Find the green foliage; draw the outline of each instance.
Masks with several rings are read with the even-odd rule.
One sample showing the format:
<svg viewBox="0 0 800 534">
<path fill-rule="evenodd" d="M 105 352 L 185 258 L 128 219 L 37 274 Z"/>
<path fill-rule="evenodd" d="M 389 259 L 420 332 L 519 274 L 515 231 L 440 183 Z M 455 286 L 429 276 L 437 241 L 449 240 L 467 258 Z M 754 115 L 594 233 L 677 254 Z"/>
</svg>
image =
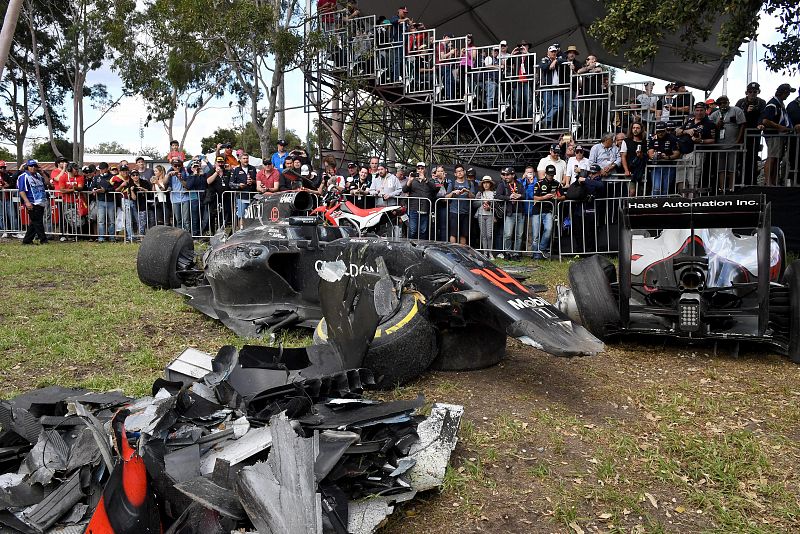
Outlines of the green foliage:
<svg viewBox="0 0 800 534">
<path fill-rule="evenodd" d="M 655 58 L 665 37 L 677 33 L 682 44 L 679 52 L 685 61 L 702 63 L 707 57 L 697 48 L 702 42 L 715 41 L 729 58 L 738 55 L 741 42 L 756 38 L 759 22 L 759 11 L 763 10 L 780 18 L 781 26 L 777 29 L 782 38 L 780 43 L 766 46 L 767 52 L 765 59 L 768 69 L 775 71 L 797 72 L 797 66 L 800 61 L 800 4 L 792 0 L 702 0 L 677 5 L 673 3 L 654 3 L 641 0 L 605 0 L 606 16 L 596 21 L 589 30 L 590 35 L 600 41 L 604 48 L 615 54 L 622 52 L 629 66 L 639 66 Z M 722 16 L 721 26 L 717 27 L 709 14 Z"/>
<path fill-rule="evenodd" d="M 260 150 L 260 143 L 258 134 L 251 122 L 248 122 L 244 129 L 240 128 L 218 128 L 209 136 L 201 139 L 201 152 L 206 153 L 215 151 L 217 144 L 229 142 L 233 143 L 235 148 L 241 148 L 245 151 L 256 156 L 261 157 Z M 297 146 L 301 144 L 301 140 L 293 130 L 286 131 L 286 138 L 289 148 Z M 270 136 L 269 146 L 277 148 L 277 143 L 278 135 L 277 128 L 273 127 Z M 269 157 L 271 154 L 267 154 L 263 157 Z"/>
<path fill-rule="evenodd" d="M 15 157 L 10 151 L 3 146 L 0 146 L 0 160 L 9 161 L 13 161 Z"/>
<path fill-rule="evenodd" d="M 56 158 L 49 141 L 45 141 L 45 142 L 34 145 L 31 152 L 31 157 L 40 161 L 54 161 Z M 65 139 L 55 138 L 55 144 L 63 156 L 69 159 L 72 153 L 73 144 Z"/>
<path fill-rule="evenodd" d="M 92 148 L 87 149 L 87 151 L 92 153 L 107 154 L 129 154 L 134 153 L 115 141 L 111 141 L 109 142 L 101 142 L 96 146 Z"/>
</svg>

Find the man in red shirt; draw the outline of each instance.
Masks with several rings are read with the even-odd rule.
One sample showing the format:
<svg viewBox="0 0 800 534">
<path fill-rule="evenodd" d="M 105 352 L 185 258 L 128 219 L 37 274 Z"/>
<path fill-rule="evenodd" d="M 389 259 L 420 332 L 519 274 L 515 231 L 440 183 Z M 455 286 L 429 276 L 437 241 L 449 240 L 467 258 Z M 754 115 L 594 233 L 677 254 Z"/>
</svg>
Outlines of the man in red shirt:
<svg viewBox="0 0 800 534">
<path fill-rule="evenodd" d="M 84 178 L 78 171 L 78 165 L 74 163 L 69 163 L 66 167 L 65 172 L 60 174 L 57 181 L 54 180 L 54 187 L 57 189 L 63 200 L 62 209 L 62 220 L 64 224 L 64 229 L 66 233 L 78 233 L 82 226 L 81 222 L 83 217 L 88 216 L 88 204 L 86 200 L 86 196 L 81 192 L 84 190 L 85 182 Z M 66 240 L 62 235 L 61 241 Z"/>
<path fill-rule="evenodd" d="M 256 175 L 258 192 L 267 194 L 277 192 L 279 191 L 280 175 L 277 169 L 274 168 L 273 162 L 269 159 L 265 158 L 263 161 L 263 166 Z"/>
</svg>

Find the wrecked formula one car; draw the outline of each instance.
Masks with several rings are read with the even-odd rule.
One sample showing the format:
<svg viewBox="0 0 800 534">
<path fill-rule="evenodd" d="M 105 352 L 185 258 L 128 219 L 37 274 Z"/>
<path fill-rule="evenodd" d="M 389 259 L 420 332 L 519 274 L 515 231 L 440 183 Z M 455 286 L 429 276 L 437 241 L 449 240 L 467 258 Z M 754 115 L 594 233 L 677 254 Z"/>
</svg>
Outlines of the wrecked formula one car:
<svg viewBox="0 0 800 534">
<path fill-rule="evenodd" d="M 174 289 L 189 298 L 189 304 L 212 318 L 218 319 L 240 335 L 252 337 L 268 334 L 281 327 L 296 326 L 315 328 L 315 342 L 323 344 L 332 325 L 322 320 L 325 309 L 342 303 L 336 287 L 354 278 L 374 278 L 380 321 L 363 365 L 382 377 L 381 384 L 388 386 L 409 381 L 430 366 L 447 370 L 468 370 L 494 365 L 504 356 L 506 335 L 557 356 L 595 354 L 604 348 L 601 342 L 519 281 L 469 247 L 455 244 L 352 236 L 349 228 L 321 226 L 316 218 L 297 216 L 313 208 L 313 196 L 303 192 L 293 192 L 258 198 L 251 203 L 245 228 L 229 236 L 217 234 L 202 257 L 202 270 L 196 267 L 192 242 L 187 233 L 175 228 L 155 227 L 144 237 L 137 261 L 138 276 L 148 286 Z M 320 280 L 332 282 L 323 287 Z"/>
<path fill-rule="evenodd" d="M 333 284 L 340 304 L 327 308 L 324 316 L 331 326 L 331 343 L 299 349 L 254 346 L 222 347 L 215 356 L 188 348 L 167 367 L 165 378 L 154 381 L 151 396 L 133 400 L 117 392 L 97 393 L 54 386 L 30 392 L 0 403 L 0 531 L 33 534 L 42 532 L 223 534 L 238 531 L 296 534 L 370 534 L 401 503 L 441 485 L 457 440 L 463 406 L 433 402 L 428 415 L 422 415 L 425 398 L 385 402 L 364 397 L 364 391 L 376 387 L 372 371 L 348 366 L 363 359 L 378 322 L 374 284 L 361 277 Z"/>
<path fill-rule="evenodd" d="M 704 197 L 691 200 L 671 197 L 629 200 L 620 210 L 619 273 L 608 259 L 596 255 L 571 265 L 569 273 L 571 289 L 558 287 L 557 306 L 601 339 L 621 334 L 655 334 L 691 340 L 703 339 L 760 342 L 776 347 L 800 364 L 800 263 L 788 265 L 784 238 L 780 229 L 771 226 L 770 206 L 762 196 L 728 196 L 724 197 Z"/>
</svg>

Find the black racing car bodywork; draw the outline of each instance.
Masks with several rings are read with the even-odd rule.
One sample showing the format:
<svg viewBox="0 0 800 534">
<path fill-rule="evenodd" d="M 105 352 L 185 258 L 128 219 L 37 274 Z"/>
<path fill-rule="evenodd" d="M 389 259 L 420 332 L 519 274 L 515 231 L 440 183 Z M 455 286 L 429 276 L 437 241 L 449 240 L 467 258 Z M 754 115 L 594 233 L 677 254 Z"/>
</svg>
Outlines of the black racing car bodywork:
<svg viewBox="0 0 800 534">
<path fill-rule="evenodd" d="M 690 199 L 672 197 L 628 200 L 620 209 L 618 278 L 609 262 L 594 256 L 570 267 L 571 291 L 559 287 L 558 307 L 573 317 L 580 316 L 582 323 L 600 338 L 617 334 L 656 334 L 688 339 L 748 340 L 770 344 L 791 355 L 793 341 L 798 335 L 795 300 L 799 299 L 795 269 L 786 269 L 786 252 L 782 233 L 771 225 L 770 205 L 760 196 L 727 196 Z M 613 304 L 605 305 L 592 299 L 597 294 Z"/>
<path fill-rule="evenodd" d="M 320 281 L 345 283 L 352 277 L 386 274 L 380 283 L 391 284 L 392 301 L 376 305 L 383 318 L 396 312 L 403 295 L 414 295 L 416 311 L 441 332 L 476 331 L 499 332 L 558 356 L 588 355 L 603 351 L 602 343 L 516 279 L 471 248 L 456 244 L 351 236 L 349 229 L 318 225 L 314 218 L 299 216 L 314 205 L 309 194 L 292 192 L 254 199 L 248 211 L 249 220 L 243 229 L 230 235 L 217 234 L 204 254 L 202 271 L 185 267 L 181 287 L 173 288 L 188 297 L 190 305 L 244 336 L 259 336 L 284 326 L 316 327 L 322 318 L 328 291 L 321 289 Z M 147 276 L 148 260 L 140 250 L 139 274 L 143 282 L 157 287 L 166 285 Z M 146 235 L 141 249 L 153 248 Z"/>
</svg>

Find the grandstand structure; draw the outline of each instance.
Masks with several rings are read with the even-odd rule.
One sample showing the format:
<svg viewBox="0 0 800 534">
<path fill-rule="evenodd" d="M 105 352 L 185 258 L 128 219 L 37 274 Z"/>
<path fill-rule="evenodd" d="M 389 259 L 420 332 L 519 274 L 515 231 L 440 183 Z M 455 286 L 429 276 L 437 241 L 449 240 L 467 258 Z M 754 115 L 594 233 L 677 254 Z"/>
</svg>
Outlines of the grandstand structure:
<svg viewBox="0 0 800 534">
<path fill-rule="evenodd" d="M 348 18 L 346 10 L 318 14 L 315 28 L 325 37 L 325 48 L 306 62 L 304 107 L 331 136 L 331 153 L 341 161 L 376 154 L 389 161 L 408 163 L 418 161 L 449 163 L 457 161 L 490 168 L 527 163 L 567 132 L 580 144 L 593 145 L 603 133 L 620 128 L 642 116 L 636 98 L 643 90 L 643 84 L 615 84 L 613 69 L 578 74 L 562 70 L 559 79 L 545 79 L 539 66 L 543 56 L 536 51 L 548 48 L 539 43 L 526 51 L 516 50 L 516 42 L 509 39 L 507 49 L 501 49 L 499 38 L 490 46 L 473 46 L 467 35 L 456 35 L 437 27 L 401 32 L 374 14 Z M 684 73 L 699 84 L 710 86 L 718 80 L 722 69 L 706 68 L 702 80 L 695 70 Z M 458 17 L 441 15 L 445 27 Z M 571 33 L 565 31 L 561 36 L 572 41 Z M 583 56 L 576 61 L 576 69 L 583 65 Z M 472 25 L 489 31 L 484 24 Z M 490 33 L 484 40 L 498 37 Z M 556 33 L 548 42 L 559 39 Z"/>
</svg>

